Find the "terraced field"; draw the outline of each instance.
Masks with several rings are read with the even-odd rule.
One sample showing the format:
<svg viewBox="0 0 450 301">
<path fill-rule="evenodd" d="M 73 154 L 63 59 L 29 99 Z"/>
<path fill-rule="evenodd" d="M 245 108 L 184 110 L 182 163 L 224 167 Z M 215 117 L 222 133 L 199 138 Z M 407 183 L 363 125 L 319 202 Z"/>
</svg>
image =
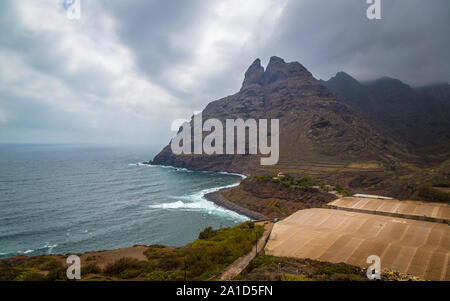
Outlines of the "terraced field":
<svg viewBox="0 0 450 301">
<path fill-rule="evenodd" d="M 416 201 L 401 201 L 394 199 L 389 200 L 387 199 L 367 198 L 357 197 L 345 197 L 335 200 L 327 205 L 333 208 L 344 209 L 357 212 L 377 214 L 395 215 L 400 217 L 428 219 L 430 220 L 450 223 L 450 207 L 448 204 L 438 203 L 427 203 Z"/>
<path fill-rule="evenodd" d="M 262 171 L 273 172 L 277 172 L 281 170 L 286 173 L 306 173 L 310 175 L 315 175 L 322 174 L 325 172 L 358 172 L 362 171 L 367 172 L 381 172 L 382 170 L 381 166 L 377 162 L 354 163 L 335 162 L 321 161 L 308 161 L 302 162 L 284 161 L 280 160 L 277 165 L 273 166 L 262 166 Z"/>
<path fill-rule="evenodd" d="M 450 280 L 450 229 L 448 225 L 441 223 L 421 221 L 337 210 L 313 208 L 299 211 L 285 219 L 275 224 L 265 250 L 267 254 L 282 257 L 306 258 L 335 263 L 341 262 L 366 268 L 368 265 L 366 261 L 369 255 L 379 255 L 382 267 L 413 275 L 429 280 Z"/>
</svg>

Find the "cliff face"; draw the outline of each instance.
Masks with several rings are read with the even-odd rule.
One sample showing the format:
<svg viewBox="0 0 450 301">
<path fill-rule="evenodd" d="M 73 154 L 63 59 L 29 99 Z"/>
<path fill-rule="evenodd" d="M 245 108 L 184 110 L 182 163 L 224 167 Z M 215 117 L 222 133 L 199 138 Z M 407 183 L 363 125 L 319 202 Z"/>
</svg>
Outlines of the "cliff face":
<svg viewBox="0 0 450 301">
<path fill-rule="evenodd" d="M 406 155 L 401 146 L 388 137 L 383 137 L 370 126 L 359 113 L 346 104 L 338 100 L 334 94 L 324 85 L 313 77 L 309 71 L 298 62 L 287 63 L 279 57 L 272 57 L 266 69 L 262 67 L 259 59 L 255 60 L 246 72 L 242 87 L 238 93 L 210 103 L 203 111 L 203 120 L 214 118 L 221 120 L 225 124 L 224 119 L 279 119 L 280 127 L 280 158 L 277 166 L 261 167 L 258 155 L 173 155 L 169 144 L 154 158 L 153 164 L 169 165 L 197 170 L 225 171 L 252 174 L 262 173 L 268 170 L 282 170 L 288 168 L 305 169 L 305 162 L 328 162 L 327 164 L 347 165 L 351 163 L 359 164 L 370 162 L 376 166 L 394 166 Z"/>
</svg>

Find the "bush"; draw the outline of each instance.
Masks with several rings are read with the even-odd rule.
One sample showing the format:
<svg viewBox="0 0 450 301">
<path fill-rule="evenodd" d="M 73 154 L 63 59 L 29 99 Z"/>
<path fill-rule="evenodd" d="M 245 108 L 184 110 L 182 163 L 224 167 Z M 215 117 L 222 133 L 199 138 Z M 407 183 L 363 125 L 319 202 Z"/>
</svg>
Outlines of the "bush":
<svg viewBox="0 0 450 301">
<path fill-rule="evenodd" d="M 222 271 L 224 267 L 231 263 L 235 260 L 251 251 L 256 238 L 261 237 L 264 230 L 262 226 L 256 226 L 253 222 L 249 221 L 230 228 L 223 228 L 216 231 L 215 236 L 208 240 L 198 240 L 188 245 L 188 249 L 186 249 L 186 259 L 188 278 L 190 280 L 205 280 Z"/>
<path fill-rule="evenodd" d="M 100 268 L 94 263 L 92 263 L 81 267 L 81 273 L 82 275 L 89 274 L 96 274 L 101 272 Z"/>
<path fill-rule="evenodd" d="M 298 185 L 299 185 L 305 188 L 309 188 L 313 186 L 316 186 L 316 183 L 312 181 L 312 179 L 310 177 L 306 176 L 307 177 L 303 177 L 298 180 Z"/>
<path fill-rule="evenodd" d="M 175 270 L 179 267 L 182 266 L 182 262 L 180 260 L 172 258 L 163 258 L 158 261 L 157 266 L 158 269 L 167 270 Z"/>
<path fill-rule="evenodd" d="M 169 280 L 169 274 L 168 272 L 160 271 L 153 271 L 145 276 L 144 280 L 149 281 L 165 281 Z"/>
<path fill-rule="evenodd" d="M 17 281 L 43 281 L 47 280 L 45 276 L 44 275 L 32 272 L 26 272 L 22 274 L 13 280 Z"/>
<path fill-rule="evenodd" d="M 125 279 L 129 279 L 134 278 L 141 274 L 141 271 L 136 269 L 130 268 L 127 269 L 120 273 L 120 278 Z"/>
<path fill-rule="evenodd" d="M 16 269 L 12 268 L 3 268 L 1 269 L 0 270 L 0 281 L 11 281 L 13 280 L 21 274 L 22 272 Z"/>
<path fill-rule="evenodd" d="M 237 226 L 240 228 L 243 229 L 254 229 L 255 227 L 255 223 L 252 221 L 247 221 Z"/>
<path fill-rule="evenodd" d="M 295 275 L 287 274 L 289 275 L 284 275 L 281 277 L 281 281 L 313 281 L 313 279 L 303 276 L 299 275 Z"/>
<path fill-rule="evenodd" d="M 216 235 L 217 231 L 213 230 L 212 227 L 207 227 L 201 232 L 200 233 L 198 237 L 200 239 L 207 239 L 211 238 Z"/>
<path fill-rule="evenodd" d="M 61 265 L 60 267 L 50 270 L 46 277 L 46 280 L 50 281 L 63 280 L 67 280 L 66 268 Z"/>
<path fill-rule="evenodd" d="M 335 188 L 336 191 L 344 196 L 349 196 L 350 194 L 347 190 L 343 188 L 338 184 L 337 185 L 336 183 Z"/>
<path fill-rule="evenodd" d="M 61 266 L 61 263 L 57 262 L 56 259 L 48 256 L 37 256 L 39 257 L 34 257 L 30 258 L 25 264 L 21 265 L 26 268 L 32 268 L 42 270 L 48 270 Z"/>
<path fill-rule="evenodd" d="M 257 176 L 255 176 L 256 180 L 262 182 L 266 182 L 270 181 L 276 183 L 278 183 L 285 187 L 298 186 L 302 187 L 303 188 L 310 188 L 311 186 L 315 186 L 316 184 L 310 177 L 306 176 L 300 178 L 296 178 L 293 176 L 289 174 L 285 174 L 283 177 L 277 178 L 277 175 Z"/>
<path fill-rule="evenodd" d="M 352 267 L 345 264 L 335 264 L 337 265 L 333 265 L 325 267 L 319 270 L 318 274 L 332 275 L 335 274 L 353 274 L 354 272 Z"/>
<path fill-rule="evenodd" d="M 123 272 L 128 269 L 138 269 L 141 267 L 140 262 L 136 259 L 135 259 L 123 257 L 118 260 L 117 260 L 113 263 L 107 265 L 105 269 L 104 273 L 108 275 L 119 275 Z"/>
</svg>

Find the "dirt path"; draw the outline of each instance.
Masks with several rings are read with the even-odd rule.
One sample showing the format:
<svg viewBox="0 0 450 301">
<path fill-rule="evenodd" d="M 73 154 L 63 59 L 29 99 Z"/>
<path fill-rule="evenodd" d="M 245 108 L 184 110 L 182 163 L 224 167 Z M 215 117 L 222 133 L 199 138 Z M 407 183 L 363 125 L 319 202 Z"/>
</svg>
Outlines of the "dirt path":
<svg viewBox="0 0 450 301">
<path fill-rule="evenodd" d="M 257 253 L 254 245 L 251 252 L 246 255 L 239 258 L 229 266 L 225 270 L 218 278 L 220 280 L 232 280 L 235 276 L 239 275 L 256 256 L 256 254 L 262 251 L 266 243 L 272 230 L 274 224 L 272 222 L 268 222 L 264 226 L 264 232 L 262 236 L 258 241 L 257 246 Z"/>
</svg>

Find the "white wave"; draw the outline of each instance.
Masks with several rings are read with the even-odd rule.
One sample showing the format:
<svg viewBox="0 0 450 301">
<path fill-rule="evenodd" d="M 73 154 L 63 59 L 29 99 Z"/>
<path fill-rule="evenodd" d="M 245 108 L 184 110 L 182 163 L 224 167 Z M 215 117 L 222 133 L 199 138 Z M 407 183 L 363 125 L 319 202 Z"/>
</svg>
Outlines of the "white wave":
<svg viewBox="0 0 450 301">
<path fill-rule="evenodd" d="M 48 248 L 48 254 L 51 254 L 53 250 L 53 248 L 57 247 L 58 245 L 59 244 L 56 244 L 47 246 Z"/>
<path fill-rule="evenodd" d="M 48 249 L 47 252 L 49 254 L 51 254 L 53 249 L 54 248 L 58 246 L 58 244 L 50 245 L 49 241 L 48 243 L 47 241 L 46 244 L 41 248 L 38 249 Z"/>
<path fill-rule="evenodd" d="M 166 165 L 154 165 L 138 163 L 137 165 L 141 164 L 145 166 L 150 166 L 163 168 L 177 170 L 175 171 L 193 172 L 195 171 L 185 168 L 183 168 Z M 195 172 L 210 173 L 215 173 L 227 175 L 232 175 L 239 176 L 243 179 L 247 178 L 247 176 L 242 174 L 236 173 L 232 173 L 224 171 L 217 172 L 213 171 L 197 171 Z M 134 164 L 130 164 L 128 165 L 132 165 Z"/>
<path fill-rule="evenodd" d="M 247 175 L 245 175 L 237 173 L 232 173 L 221 171 L 223 172 L 218 172 L 218 173 L 226 175 L 234 175 L 239 176 L 243 179 L 246 179 L 247 177 Z"/>
<path fill-rule="evenodd" d="M 148 165 L 151 166 L 163 168 L 170 169 L 174 169 L 178 168 L 173 166 L 159 165 Z"/>
<path fill-rule="evenodd" d="M 127 165 L 130 166 L 136 166 L 143 167 L 141 166 L 146 167 L 153 166 L 155 165 L 151 165 L 140 162 L 136 163 L 131 163 Z"/>
<path fill-rule="evenodd" d="M 209 214 L 214 214 L 223 215 L 231 217 L 235 219 L 244 221 L 249 219 L 249 218 L 236 212 L 227 209 L 219 206 L 212 202 L 207 200 L 204 196 L 209 193 L 211 193 L 222 189 L 234 187 L 240 184 L 238 183 L 229 185 L 205 189 L 198 192 L 190 195 L 180 196 L 174 197 L 181 200 L 173 202 L 151 205 L 149 205 L 149 208 L 156 209 L 171 209 L 192 210 L 205 211 Z"/>
<path fill-rule="evenodd" d="M 29 254 L 38 250 L 49 249 L 47 251 L 48 254 L 51 254 L 53 249 L 54 248 L 58 246 L 58 244 L 51 245 L 47 242 L 44 246 L 37 249 L 37 250 L 31 249 L 25 250 L 27 251 L 19 251 L 21 250 L 14 252 L 17 254 Z M 0 255 L 6 255 L 11 253 L 0 253 Z"/>
</svg>

